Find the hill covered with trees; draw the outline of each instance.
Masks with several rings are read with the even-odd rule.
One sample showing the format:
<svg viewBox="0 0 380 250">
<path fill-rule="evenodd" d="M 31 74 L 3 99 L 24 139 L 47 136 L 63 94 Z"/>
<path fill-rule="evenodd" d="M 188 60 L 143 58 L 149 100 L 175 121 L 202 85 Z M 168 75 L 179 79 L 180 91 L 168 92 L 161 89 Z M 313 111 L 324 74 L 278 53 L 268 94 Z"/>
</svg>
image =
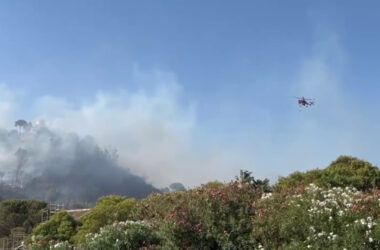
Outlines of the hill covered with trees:
<svg viewBox="0 0 380 250">
<path fill-rule="evenodd" d="M 93 137 L 88 136 L 82 137 L 74 133 L 67 133 L 49 128 L 43 123 L 33 124 L 24 120 L 19 120 L 15 122 L 16 129 L 0 129 L 0 149 L 2 153 L 0 168 L 0 199 L 36 199 L 54 203 L 64 203 L 66 207 L 81 207 L 95 204 L 96 200 L 105 195 L 115 194 L 138 198 L 143 198 L 153 192 L 159 191 L 155 187 L 146 182 L 144 178 L 132 173 L 129 169 L 119 164 L 117 160 L 118 156 L 116 151 L 100 148 Z"/>
</svg>

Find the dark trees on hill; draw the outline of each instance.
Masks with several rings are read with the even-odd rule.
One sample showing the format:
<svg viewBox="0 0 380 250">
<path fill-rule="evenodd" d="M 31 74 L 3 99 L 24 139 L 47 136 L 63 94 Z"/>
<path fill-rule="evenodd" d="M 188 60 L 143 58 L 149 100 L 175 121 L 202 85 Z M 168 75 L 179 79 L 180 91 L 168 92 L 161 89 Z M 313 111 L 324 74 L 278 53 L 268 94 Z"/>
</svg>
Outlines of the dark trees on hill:
<svg viewBox="0 0 380 250">
<path fill-rule="evenodd" d="M 22 228 L 26 233 L 30 233 L 35 226 L 41 222 L 41 210 L 46 207 L 46 203 L 44 202 L 32 200 L 8 200 L 0 202 L 0 238 L 9 235 L 12 229 L 17 228 Z"/>
</svg>

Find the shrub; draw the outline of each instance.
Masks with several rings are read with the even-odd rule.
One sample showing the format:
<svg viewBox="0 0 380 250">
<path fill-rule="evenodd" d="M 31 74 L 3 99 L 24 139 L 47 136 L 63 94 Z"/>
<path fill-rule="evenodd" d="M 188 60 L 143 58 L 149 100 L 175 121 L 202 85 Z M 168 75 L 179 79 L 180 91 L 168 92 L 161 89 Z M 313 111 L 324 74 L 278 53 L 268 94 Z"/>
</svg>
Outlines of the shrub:
<svg viewBox="0 0 380 250">
<path fill-rule="evenodd" d="M 8 200 L 0 202 L 0 238 L 4 236 L 8 236 L 13 228 L 17 228 L 22 227 L 26 233 L 30 233 L 35 226 L 40 222 L 41 218 L 41 210 L 47 206 L 45 202 L 30 200 L 31 201 L 21 200 Z"/>
<path fill-rule="evenodd" d="M 66 211 L 61 211 L 54 215 L 50 220 L 39 225 L 33 230 L 31 239 L 36 248 L 38 246 L 44 247 L 63 241 L 71 241 L 73 236 L 76 234 L 77 230 L 78 224 L 73 217 L 69 215 Z"/>
<path fill-rule="evenodd" d="M 31 250 L 44 250 L 49 249 L 60 250 L 64 250 L 77 249 L 72 244 L 67 241 L 57 241 L 51 240 L 46 244 L 42 245 L 36 242 L 31 244 L 30 247 Z"/>
<path fill-rule="evenodd" d="M 129 219 L 132 217 L 136 202 L 135 199 L 129 199 L 121 196 L 115 195 L 109 195 L 111 196 L 106 196 L 99 199 L 95 207 L 83 217 L 82 222 L 83 225 L 80 228 L 75 238 L 75 242 L 83 242 L 85 239 L 85 235 L 89 233 L 97 233 L 101 227 L 112 224 L 116 221 L 124 221 Z"/>
<path fill-rule="evenodd" d="M 162 246 L 166 249 L 244 249 L 256 243 L 251 236 L 252 228 L 252 219 L 257 214 L 251 204 L 262 196 L 262 186 L 256 186 L 257 182 L 249 181 L 249 178 L 239 179 L 228 184 L 213 182 L 185 192 L 177 192 L 161 194 L 155 194 L 138 203 L 137 209 L 138 215 L 155 223 L 159 229 L 162 236 Z"/>
<path fill-rule="evenodd" d="M 101 228 L 99 233 L 91 234 L 86 235 L 86 239 L 84 245 L 82 246 L 86 249 L 111 249 L 128 250 L 132 250 L 144 248 L 153 249 L 160 243 L 160 239 L 157 233 L 154 232 L 150 224 L 143 221 L 128 221 L 122 222 L 114 223 Z"/>
<path fill-rule="evenodd" d="M 267 180 L 261 181 L 252 177 L 250 172 L 241 171 L 240 176 L 230 183 L 212 182 L 190 190 L 151 195 L 145 199 L 137 201 L 118 196 L 109 196 L 101 198 L 94 209 L 85 216 L 81 230 L 76 237 L 82 237 L 81 245 L 75 245 L 81 249 L 229 249 L 284 249 L 380 249 L 380 189 L 370 187 L 376 186 L 378 169 L 368 163 L 349 157 L 341 157 L 324 170 L 315 170 L 304 173 L 294 173 L 290 177 L 282 179 L 272 191 Z M 34 242 L 45 241 L 45 245 L 35 243 L 35 247 L 49 247 L 53 249 L 69 249 L 75 247 L 64 241 L 70 236 L 70 223 L 60 223 L 61 231 L 51 225 L 37 235 L 50 235 L 50 237 L 34 238 Z M 315 180 L 317 185 L 311 182 Z"/>
<path fill-rule="evenodd" d="M 376 187 L 380 187 L 380 170 L 368 162 L 349 156 L 342 156 L 333 162 L 325 169 L 317 169 L 305 172 L 306 173 L 296 172 L 284 178 L 280 178 L 275 186 L 275 190 L 279 191 L 283 190 L 296 188 L 298 186 L 313 183 L 322 187 L 342 187 L 351 186 L 361 190 L 367 190 Z"/>
<path fill-rule="evenodd" d="M 288 195 L 284 193 L 277 193 L 266 199 L 260 200 L 255 206 L 259 211 L 258 216 L 253 220 L 254 226 L 253 237 L 267 249 L 305 249 L 309 248 L 316 249 L 379 249 L 380 245 L 380 217 L 380 193 L 376 191 L 365 193 L 357 191 L 357 189 L 349 187 L 344 188 L 336 187 L 330 189 L 320 188 L 313 184 L 306 188 L 299 189 L 299 193 Z"/>
</svg>

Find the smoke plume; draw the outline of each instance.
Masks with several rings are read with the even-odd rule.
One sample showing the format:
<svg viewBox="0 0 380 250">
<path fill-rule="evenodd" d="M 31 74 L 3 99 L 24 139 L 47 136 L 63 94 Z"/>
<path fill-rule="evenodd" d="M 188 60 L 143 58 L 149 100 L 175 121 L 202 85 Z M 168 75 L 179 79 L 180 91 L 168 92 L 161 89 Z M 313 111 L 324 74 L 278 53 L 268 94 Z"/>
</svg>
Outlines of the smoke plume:
<svg viewBox="0 0 380 250">
<path fill-rule="evenodd" d="M 146 183 L 143 178 L 133 175 L 129 170 L 118 165 L 117 160 L 118 156 L 116 150 L 106 150 L 99 147 L 91 136 L 81 137 L 73 133 L 68 133 L 48 128 L 45 124 L 40 122 L 34 124 L 26 123 L 13 130 L 0 130 L 0 169 L 2 185 L 0 196 L 4 198 L 27 198 L 40 199 L 52 202 L 62 202 L 70 206 L 76 206 L 87 203 L 93 203 L 101 196 L 111 194 L 117 194 L 140 198 L 146 196 L 153 191 L 157 191 L 153 186 Z"/>
</svg>

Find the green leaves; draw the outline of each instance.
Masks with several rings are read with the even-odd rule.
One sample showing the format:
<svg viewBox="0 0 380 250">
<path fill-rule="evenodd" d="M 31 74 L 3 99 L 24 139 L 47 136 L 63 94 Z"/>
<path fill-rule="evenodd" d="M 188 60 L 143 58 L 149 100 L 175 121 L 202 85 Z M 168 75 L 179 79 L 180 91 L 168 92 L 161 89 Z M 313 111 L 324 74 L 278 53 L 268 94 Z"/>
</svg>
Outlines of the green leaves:
<svg viewBox="0 0 380 250">
<path fill-rule="evenodd" d="M 74 238 L 77 245 L 90 249 L 270 249 L 380 249 L 380 190 L 373 187 L 379 187 L 379 169 L 367 162 L 352 157 L 342 156 L 325 169 L 318 169 L 305 172 L 296 172 L 285 178 L 280 179 L 273 189 L 269 185 L 269 181 L 255 179 L 249 171 L 241 171 L 240 176 L 230 183 L 211 182 L 196 188 L 184 191 L 178 191 L 161 194 L 155 193 L 144 199 L 138 201 L 119 196 L 108 196 L 100 198 L 95 207 L 83 217 L 80 229 L 67 214 L 59 213 L 49 221 L 37 227 L 33 233 L 33 240 L 38 246 L 51 247 L 51 249 L 64 249 L 70 247 L 66 241 Z M 11 208 L 18 213 L 9 216 L 13 221 L 23 220 L 20 216 L 25 210 L 22 204 L 14 203 Z"/>
<path fill-rule="evenodd" d="M 28 233 L 32 231 L 33 227 L 34 227 L 39 223 L 41 219 L 41 215 L 40 213 L 43 208 L 47 206 L 45 202 L 30 200 L 31 201 L 19 200 L 8 200 L 0 202 L 0 238 L 9 235 L 12 229 L 12 228 L 21 227 Z"/>
<path fill-rule="evenodd" d="M 47 242 L 52 240 L 57 241 L 71 241 L 72 237 L 77 233 L 78 222 L 71 216 L 65 211 L 60 211 L 51 218 L 50 220 L 39 225 L 33 230 L 32 234 L 34 242 L 41 241 Z"/>
<path fill-rule="evenodd" d="M 91 234 L 87 234 L 85 242 L 83 246 L 87 249 L 115 249 L 132 250 L 144 248 L 151 249 L 160 243 L 160 238 L 158 234 L 153 230 L 150 224 L 143 221 L 128 221 L 124 222 L 114 223 L 112 225 L 108 225 L 102 228 L 99 233 Z"/>
<path fill-rule="evenodd" d="M 250 175 L 248 173 L 246 181 L 237 180 L 230 183 L 211 182 L 201 186 L 201 187 L 183 192 L 166 193 L 161 195 L 155 193 L 137 204 L 137 213 L 140 219 L 143 218 L 151 221 L 156 227 L 162 238 L 162 247 L 172 249 L 182 249 L 186 248 L 193 249 L 248 249 L 254 242 L 251 233 L 253 229 L 251 221 L 256 214 L 256 210 L 252 207 L 252 203 L 260 198 L 262 194 L 262 189 L 254 183 L 253 179 L 249 179 Z"/>
<path fill-rule="evenodd" d="M 131 218 L 134 212 L 136 201 L 135 199 L 129 199 L 121 196 L 113 195 L 109 195 L 111 196 L 106 196 L 99 199 L 95 207 L 83 217 L 82 222 L 83 224 L 74 240 L 78 242 L 83 242 L 85 239 L 85 235 L 89 233 L 94 233 L 98 232 L 101 227 L 112 224 L 116 221 L 123 221 L 127 220 Z"/>
<path fill-rule="evenodd" d="M 376 187 L 380 187 L 380 170 L 376 167 L 365 161 L 357 159 L 358 158 L 347 156 L 342 156 L 333 162 L 325 169 L 317 169 L 305 172 L 306 173 L 296 172 L 284 178 L 280 178 L 276 185 L 273 187 L 278 191 L 289 189 L 293 189 L 299 186 L 305 186 L 312 183 L 322 187 L 342 187 L 351 186 L 361 190 L 367 190 Z"/>
</svg>

